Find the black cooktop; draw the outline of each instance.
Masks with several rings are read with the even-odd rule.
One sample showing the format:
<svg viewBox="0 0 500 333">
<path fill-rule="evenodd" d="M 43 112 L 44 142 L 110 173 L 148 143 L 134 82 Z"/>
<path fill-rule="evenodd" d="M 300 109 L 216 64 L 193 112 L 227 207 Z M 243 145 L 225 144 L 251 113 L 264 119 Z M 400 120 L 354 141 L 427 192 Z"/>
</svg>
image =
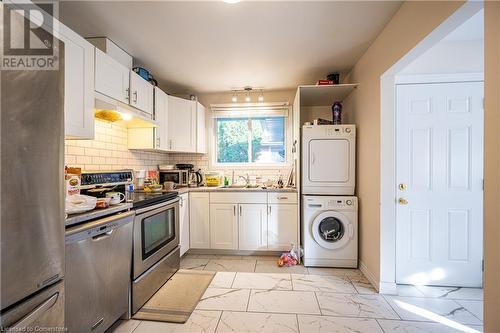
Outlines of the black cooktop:
<svg viewBox="0 0 500 333">
<path fill-rule="evenodd" d="M 141 208 L 149 206 L 174 199 L 178 196 L 178 191 L 171 191 L 158 193 L 148 192 L 142 192 L 136 191 L 132 193 L 132 200 L 133 208 Z"/>
</svg>

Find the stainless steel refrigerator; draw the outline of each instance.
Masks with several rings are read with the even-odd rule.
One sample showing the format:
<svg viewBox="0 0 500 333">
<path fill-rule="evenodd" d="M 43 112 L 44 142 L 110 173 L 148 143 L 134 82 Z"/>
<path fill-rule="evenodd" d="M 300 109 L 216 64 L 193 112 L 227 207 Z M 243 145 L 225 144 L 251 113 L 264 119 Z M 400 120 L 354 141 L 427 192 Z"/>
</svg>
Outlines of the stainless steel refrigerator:
<svg viewBox="0 0 500 333">
<path fill-rule="evenodd" d="M 30 331 L 46 328 L 59 329 L 64 327 L 64 179 L 63 170 L 64 130 L 63 126 L 64 72 L 63 55 L 61 51 L 59 70 L 2 70 L 0 74 L 1 107 L 0 111 L 1 187 L 0 199 L 1 221 L 1 269 L 0 324 L 2 331 L 8 327 L 13 331 Z"/>
</svg>

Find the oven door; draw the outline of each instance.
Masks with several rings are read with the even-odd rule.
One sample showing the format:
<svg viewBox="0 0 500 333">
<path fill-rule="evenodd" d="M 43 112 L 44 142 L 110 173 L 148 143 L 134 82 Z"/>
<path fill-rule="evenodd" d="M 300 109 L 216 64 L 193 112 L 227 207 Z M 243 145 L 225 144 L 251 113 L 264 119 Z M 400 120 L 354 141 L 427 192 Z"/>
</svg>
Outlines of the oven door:
<svg viewBox="0 0 500 333">
<path fill-rule="evenodd" d="M 165 256 L 179 245 L 179 199 L 177 199 L 136 210 L 136 216 L 134 222 L 134 248 L 133 275 L 135 279 Z"/>
</svg>

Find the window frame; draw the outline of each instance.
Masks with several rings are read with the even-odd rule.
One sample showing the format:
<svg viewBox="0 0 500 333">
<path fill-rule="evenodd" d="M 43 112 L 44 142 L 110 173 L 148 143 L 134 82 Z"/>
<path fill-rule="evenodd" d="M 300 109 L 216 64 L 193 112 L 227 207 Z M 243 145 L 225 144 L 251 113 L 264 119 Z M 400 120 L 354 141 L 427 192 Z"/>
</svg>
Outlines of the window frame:
<svg viewBox="0 0 500 333">
<path fill-rule="evenodd" d="M 283 162 L 275 163 L 258 163 L 254 162 L 234 163 L 221 163 L 217 162 L 218 149 L 217 144 L 218 140 L 217 117 L 211 116 L 209 122 L 209 150 L 210 158 L 209 167 L 214 170 L 221 169 L 221 170 L 228 169 L 271 169 L 286 168 L 292 165 L 291 149 L 292 133 L 292 129 L 291 127 L 293 123 L 289 112 L 288 115 L 284 115 L 284 137 L 285 159 Z M 266 118 L 266 113 L 255 113 L 254 115 L 250 115 L 239 117 L 234 117 L 234 119 L 245 119 L 250 120 L 256 118 Z M 249 143 L 251 145 L 251 139 Z M 250 147 L 249 154 L 251 151 Z"/>
</svg>

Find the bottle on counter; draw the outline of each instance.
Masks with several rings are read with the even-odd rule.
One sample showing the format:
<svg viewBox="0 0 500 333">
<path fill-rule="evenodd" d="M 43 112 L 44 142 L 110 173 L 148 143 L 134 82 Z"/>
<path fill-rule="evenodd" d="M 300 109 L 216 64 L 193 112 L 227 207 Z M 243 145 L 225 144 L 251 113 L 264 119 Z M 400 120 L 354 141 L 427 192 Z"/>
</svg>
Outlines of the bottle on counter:
<svg viewBox="0 0 500 333">
<path fill-rule="evenodd" d="M 132 183 L 131 180 L 125 186 L 125 201 L 128 202 L 132 202 L 133 200 L 134 185 L 133 182 Z"/>
</svg>

